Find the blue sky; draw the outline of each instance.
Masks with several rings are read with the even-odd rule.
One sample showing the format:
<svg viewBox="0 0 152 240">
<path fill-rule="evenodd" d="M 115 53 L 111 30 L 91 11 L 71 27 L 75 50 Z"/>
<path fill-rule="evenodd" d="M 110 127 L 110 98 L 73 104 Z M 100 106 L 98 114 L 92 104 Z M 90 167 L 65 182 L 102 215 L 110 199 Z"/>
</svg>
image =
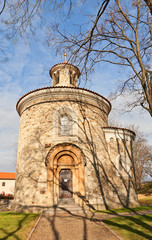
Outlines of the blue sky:
<svg viewBox="0 0 152 240">
<path fill-rule="evenodd" d="M 63 56 L 56 57 L 53 52 L 47 46 L 39 44 L 39 42 L 35 42 L 30 46 L 26 45 L 21 41 L 16 45 L 10 45 L 9 61 L 0 65 L 0 94 L 1 98 L 0 105 L 0 147 L 0 171 L 15 171 L 15 167 L 17 147 L 19 124 L 19 117 L 16 111 L 16 103 L 21 96 L 27 92 L 45 86 L 50 86 L 50 82 L 49 69 L 55 64 L 63 61 Z M 118 122 L 125 127 L 129 124 L 134 124 L 139 126 L 141 131 L 142 131 L 146 134 L 149 141 L 152 145 L 152 127 L 151 118 L 147 112 L 136 109 L 129 113 L 123 113 L 122 109 L 125 105 L 125 99 L 121 98 L 113 103 L 113 110 L 110 118 Z M 116 85 L 116 80 L 120 77 L 120 73 L 118 73 L 114 67 L 106 65 L 106 67 L 101 65 L 91 76 L 91 84 L 89 83 L 86 87 L 95 91 L 106 97 L 107 97 Z M 83 86 L 83 79 L 81 79 L 81 86 Z"/>
<path fill-rule="evenodd" d="M 39 88 L 51 85 L 49 73 L 49 70 L 54 64 L 63 62 L 64 58 L 62 55 L 56 56 L 54 50 L 46 45 L 44 40 L 45 38 L 45 29 L 41 28 L 37 33 L 37 37 L 31 39 L 30 44 L 26 44 L 22 39 L 18 39 L 15 44 L 8 41 L 8 61 L 0 64 L 0 141 L 0 171 L 14 172 L 16 168 L 15 166 L 16 162 L 17 146 L 19 127 L 19 117 L 16 111 L 16 103 L 21 96 L 30 91 Z M 152 123 L 151 118 L 148 113 L 140 108 L 137 108 L 128 113 L 124 113 L 126 101 L 126 96 L 124 97 L 120 97 L 115 101 L 112 102 L 113 108 L 109 118 L 117 122 L 118 121 L 122 126 L 126 127 L 127 125 L 134 124 L 140 128 L 140 129 L 147 137 L 148 142 L 152 145 Z M 96 67 L 94 72 L 91 76 L 91 81 L 85 87 L 97 92 L 108 98 L 109 94 L 114 91 L 119 80 L 125 77 L 122 71 L 118 71 L 118 68 L 108 64 L 101 64 Z M 84 87 L 83 76 L 81 82 L 81 87 Z"/>
</svg>

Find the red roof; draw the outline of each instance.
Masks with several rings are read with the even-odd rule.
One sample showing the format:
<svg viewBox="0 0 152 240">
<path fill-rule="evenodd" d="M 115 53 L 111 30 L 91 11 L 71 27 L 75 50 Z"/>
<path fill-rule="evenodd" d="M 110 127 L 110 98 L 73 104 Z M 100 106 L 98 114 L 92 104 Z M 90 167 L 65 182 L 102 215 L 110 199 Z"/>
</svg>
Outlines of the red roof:
<svg viewBox="0 0 152 240">
<path fill-rule="evenodd" d="M 16 173 L 2 172 L 0 172 L 0 179 L 16 179 Z"/>
</svg>

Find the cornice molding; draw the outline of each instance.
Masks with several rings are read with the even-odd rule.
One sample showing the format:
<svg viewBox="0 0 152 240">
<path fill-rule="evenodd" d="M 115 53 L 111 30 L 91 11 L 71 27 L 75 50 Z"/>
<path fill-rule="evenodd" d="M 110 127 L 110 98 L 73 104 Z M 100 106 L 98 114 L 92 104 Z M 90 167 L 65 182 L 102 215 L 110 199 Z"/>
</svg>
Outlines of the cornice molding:
<svg viewBox="0 0 152 240">
<path fill-rule="evenodd" d="M 38 104 L 42 104 L 47 102 L 62 101 L 82 102 L 83 103 L 90 104 L 96 107 L 100 108 L 108 115 L 111 109 L 111 105 L 109 101 L 107 99 L 100 95 L 96 93 L 89 90 L 80 88 L 64 87 L 51 87 L 49 88 L 44 88 L 35 90 L 28 93 L 22 97 L 21 97 L 17 103 L 16 108 L 19 115 L 20 115 L 28 108 L 34 105 Z"/>
<path fill-rule="evenodd" d="M 134 132 L 128 129 L 123 128 L 111 127 L 104 127 L 102 128 L 105 134 L 106 139 L 109 143 L 111 137 L 112 138 L 117 139 L 133 140 L 134 140 L 136 135 L 135 134 Z"/>
</svg>

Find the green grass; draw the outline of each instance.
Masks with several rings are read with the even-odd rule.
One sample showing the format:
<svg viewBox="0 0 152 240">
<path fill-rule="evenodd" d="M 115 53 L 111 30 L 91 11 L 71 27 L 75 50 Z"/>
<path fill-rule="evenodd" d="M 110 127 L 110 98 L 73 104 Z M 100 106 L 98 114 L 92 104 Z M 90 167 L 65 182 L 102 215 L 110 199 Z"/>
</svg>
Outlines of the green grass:
<svg viewBox="0 0 152 240">
<path fill-rule="evenodd" d="M 121 237 L 125 240 L 137 240 L 152 239 L 152 214 L 147 215 L 129 216 L 112 218 L 102 221 L 106 224 L 113 230 Z"/>
<path fill-rule="evenodd" d="M 6 212 L 2 212 L 1 214 L 0 212 L 0 239 L 3 240 L 7 239 L 8 240 L 26 240 L 28 235 L 30 231 L 34 225 L 39 215 L 39 214 L 21 213 Z"/>
<path fill-rule="evenodd" d="M 140 207 L 131 208 L 127 208 L 115 209 L 107 210 L 103 210 L 95 211 L 98 213 L 110 213 L 110 214 L 114 213 L 118 213 L 131 212 L 141 211 L 152 210 L 152 206 L 138 206 Z"/>
</svg>

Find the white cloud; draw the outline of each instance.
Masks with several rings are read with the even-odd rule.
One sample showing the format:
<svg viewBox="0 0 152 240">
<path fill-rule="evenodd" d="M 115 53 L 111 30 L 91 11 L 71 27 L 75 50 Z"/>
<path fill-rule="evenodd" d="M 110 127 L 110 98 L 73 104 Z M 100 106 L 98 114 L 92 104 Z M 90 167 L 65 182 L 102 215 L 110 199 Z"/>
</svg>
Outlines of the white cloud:
<svg viewBox="0 0 152 240">
<path fill-rule="evenodd" d="M 15 108 L 16 102 L 17 101 L 20 90 L 18 86 L 13 83 L 14 84 L 8 84 L 7 82 L 7 84 L 1 87 L 0 88 L 0 147 L 1 145 L 0 154 L 0 171 L 15 171 L 15 164 L 14 166 L 16 155 L 16 147 L 18 135 L 19 119 L 18 115 Z"/>
<path fill-rule="evenodd" d="M 145 110 L 143 110 L 141 106 L 137 107 L 135 107 L 132 111 L 128 112 L 127 111 L 128 109 L 127 104 L 133 102 L 136 97 L 136 95 L 132 94 L 132 96 L 129 92 L 129 94 L 121 95 L 116 99 L 112 101 L 110 101 L 112 105 L 112 110 L 109 116 L 110 120 L 115 122 L 116 125 L 119 124 L 123 127 L 127 127 L 129 125 L 133 125 L 138 126 L 140 131 L 144 133 L 147 138 L 148 142 L 152 145 L 152 119 L 148 112 Z M 108 65 L 100 64 L 102 65 L 102 69 L 98 68 L 92 76 L 92 84 L 91 89 L 106 97 L 107 97 L 109 101 L 111 99 L 107 96 L 116 89 L 116 85 L 117 85 L 120 78 L 125 80 L 125 74 L 119 73 L 119 68 L 116 68 L 109 64 Z"/>
<path fill-rule="evenodd" d="M 28 47 L 24 48 L 23 52 L 21 52 L 22 47 L 24 47 L 19 46 L 12 50 L 12 56 L 10 53 L 10 57 L 9 61 L 4 64 L 1 64 L 0 71 L 0 147 L 1 145 L 0 152 L 0 171 L 15 171 L 16 151 L 16 145 L 18 140 L 19 122 L 19 117 L 16 111 L 16 103 L 23 90 L 21 85 L 20 76 L 24 67 L 26 63 L 26 55 L 30 52 Z"/>
<path fill-rule="evenodd" d="M 34 89 L 44 86 L 45 83 L 49 81 L 49 77 L 48 72 L 42 75 L 43 70 L 44 66 L 48 66 L 49 61 L 51 63 L 50 67 L 55 63 L 53 57 L 51 60 L 51 55 L 48 50 L 43 48 L 39 43 L 33 43 L 33 46 L 25 45 L 21 42 L 14 46 L 10 44 L 9 57 L 9 61 L 5 63 L 0 65 L 0 147 L 0 171 L 15 171 L 16 167 L 15 166 L 17 146 L 19 127 L 19 118 L 18 114 L 16 110 L 16 104 L 19 98 L 24 94 Z"/>
</svg>

